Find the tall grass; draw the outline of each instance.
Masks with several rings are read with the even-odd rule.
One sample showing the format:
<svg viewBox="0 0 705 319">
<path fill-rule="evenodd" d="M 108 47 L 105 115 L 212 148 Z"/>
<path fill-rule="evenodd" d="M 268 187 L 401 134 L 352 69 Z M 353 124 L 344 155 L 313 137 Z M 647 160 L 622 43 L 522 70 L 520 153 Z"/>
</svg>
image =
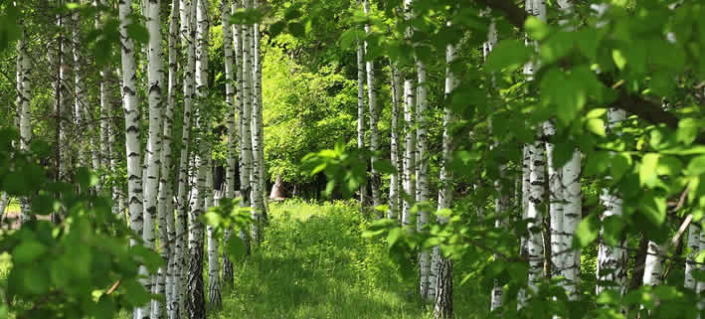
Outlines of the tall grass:
<svg viewBox="0 0 705 319">
<path fill-rule="evenodd" d="M 320 204 L 294 200 L 271 204 L 270 223 L 263 243 L 244 261 L 237 264 L 235 284 L 225 295 L 224 310 L 219 314 L 219 318 L 289 318 L 293 319 L 326 318 L 430 318 L 430 307 L 418 298 L 416 281 L 412 278 L 404 279 L 393 262 L 388 258 L 385 244 L 378 239 L 365 239 L 360 236 L 371 221 L 360 215 L 359 209 L 350 202 L 328 202 Z M 456 302 L 457 318 L 472 318 L 468 296 L 459 295 Z M 458 285 L 458 294 L 466 294 L 464 286 Z"/>
</svg>

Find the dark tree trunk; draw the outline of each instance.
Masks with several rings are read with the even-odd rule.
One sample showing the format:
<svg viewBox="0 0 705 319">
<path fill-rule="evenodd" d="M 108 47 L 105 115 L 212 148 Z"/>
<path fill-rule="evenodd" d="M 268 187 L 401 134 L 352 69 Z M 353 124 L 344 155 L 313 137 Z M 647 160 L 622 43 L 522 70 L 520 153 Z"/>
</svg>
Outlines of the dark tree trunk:
<svg viewBox="0 0 705 319">
<path fill-rule="evenodd" d="M 452 264 L 452 260 L 444 258 L 441 258 L 441 263 L 440 261 L 437 282 L 437 292 L 434 309 L 434 318 L 439 319 L 445 319 L 452 318 L 453 308 L 453 283 Z"/>
</svg>

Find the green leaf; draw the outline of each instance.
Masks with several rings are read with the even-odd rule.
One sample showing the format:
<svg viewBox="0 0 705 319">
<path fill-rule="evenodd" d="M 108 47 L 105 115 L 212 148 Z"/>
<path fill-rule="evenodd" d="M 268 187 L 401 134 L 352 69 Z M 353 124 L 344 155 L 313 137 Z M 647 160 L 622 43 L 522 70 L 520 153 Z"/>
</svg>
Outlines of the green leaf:
<svg viewBox="0 0 705 319">
<path fill-rule="evenodd" d="M 686 169 L 686 174 L 691 176 L 700 175 L 704 173 L 705 173 L 705 155 L 701 155 L 694 158 L 690 160 Z"/>
<path fill-rule="evenodd" d="M 305 37 L 306 33 L 305 28 L 303 24 L 298 22 L 290 22 L 292 23 L 288 23 L 288 29 L 291 34 L 295 37 L 300 38 Z"/>
<path fill-rule="evenodd" d="M 136 42 L 144 44 L 148 43 L 149 39 L 149 33 L 147 29 L 141 24 L 137 22 L 132 23 L 127 25 L 126 29 L 128 37 L 133 38 Z"/>
<path fill-rule="evenodd" d="M 33 262 L 43 255 L 48 251 L 47 247 L 43 244 L 37 241 L 33 240 L 25 240 L 16 247 L 15 248 L 13 254 L 15 264 L 20 265 L 25 264 L 29 264 Z"/>
<path fill-rule="evenodd" d="M 656 196 L 652 194 L 647 192 L 642 198 L 641 203 L 641 211 L 648 221 L 649 221 L 656 226 L 660 226 L 665 221 L 666 215 L 666 200 L 664 197 Z"/>
<path fill-rule="evenodd" d="M 627 63 L 627 61 L 625 57 L 621 51 L 615 48 L 612 52 L 612 57 L 615 64 L 620 70 L 623 70 Z"/>
<path fill-rule="evenodd" d="M 530 48 L 526 47 L 522 40 L 505 40 L 498 43 L 488 57 L 487 61 L 485 64 L 485 71 L 494 72 L 504 69 L 508 71 L 512 71 L 524 65 L 532 54 L 532 50 Z"/>
<path fill-rule="evenodd" d="M 590 214 L 588 217 L 583 219 L 578 226 L 575 233 L 573 245 L 574 247 L 581 248 L 585 247 L 598 238 L 600 227 L 600 223 L 599 218 L 597 214 Z"/>
<path fill-rule="evenodd" d="M 640 185 L 646 185 L 652 187 L 654 186 L 657 180 L 656 167 L 657 169 L 658 162 L 660 155 L 657 153 L 647 153 L 643 158 L 641 163 L 639 167 L 639 173 Z M 705 166 L 702 167 L 705 169 Z"/>
<path fill-rule="evenodd" d="M 145 290 L 145 288 L 135 280 L 129 279 L 122 282 L 120 287 L 125 291 L 125 297 L 130 304 L 134 306 L 141 306 L 149 302 L 151 298 L 149 293 Z"/>
<path fill-rule="evenodd" d="M 390 160 L 384 159 L 376 159 L 373 163 L 373 168 L 377 170 L 379 173 L 384 174 L 391 174 L 396 172 L 396 170 L 392 164 Z"/>
<path fill-rule="evenodd" d="M 540 41 L 544 39 L 550 34 L 550 30 L 548 26 L 545 22 L 538 18 L 534 16 L 529 16 L 525 23 L 525 29 L 530 38 Z"/>
<path fill-rule="evenodd" d="M 232 261 L 237 261 L 242 260 L 247 253 L 247 248 L 243 240 L 238 236 L 231 236 L 226 244 L 228 256 Z"/>
<path fill-rule="evenodd" d="M 695 139 L 699 131 L 698 124 L 694 118 L 689 117 L 680 120 L 678 125 L 677 136 L 677 140 L 687 145 L 691 144 Z"/>
<path fill-rule="evenodd" d="M 604 120 L 603 120 L 599 118 L 591 118 L 586 121 L 586 126 L 587 130 L 598 136 L 604 137 L 606 136 L 606 132 L 604 124 Z"/>
</svg>

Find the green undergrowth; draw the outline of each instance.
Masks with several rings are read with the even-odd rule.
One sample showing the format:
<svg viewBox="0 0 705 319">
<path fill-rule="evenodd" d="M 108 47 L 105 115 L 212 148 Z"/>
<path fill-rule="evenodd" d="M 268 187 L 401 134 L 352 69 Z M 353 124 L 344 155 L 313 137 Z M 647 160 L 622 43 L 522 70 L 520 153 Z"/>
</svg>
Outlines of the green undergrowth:
<svg viewBox="0 0 705 319">
<path fill-rule="evenodd" d="M 237 264 L 235 283 L 224 295 L 224 308 L 218 318 L 302 318 L 430 318 L 429 306 L 418 299 L 416 279 L 402 277 L 397 265 L 388 258 L 385 243 L 378 239 L 362 238 L 361 234 L 372 222 L 371 218 L 361 217 L 358 207 L 349 202 L 327 202 L 319 204 L 293 200 L 280 203 L 272 203 L 270 207 L 270 223 L 266 231 L 265 241 L 244 261 Z M 471 310 L 474 302 L 467 287 L 457 284 L 456 318 L 474 317 Z"/>
</svg>

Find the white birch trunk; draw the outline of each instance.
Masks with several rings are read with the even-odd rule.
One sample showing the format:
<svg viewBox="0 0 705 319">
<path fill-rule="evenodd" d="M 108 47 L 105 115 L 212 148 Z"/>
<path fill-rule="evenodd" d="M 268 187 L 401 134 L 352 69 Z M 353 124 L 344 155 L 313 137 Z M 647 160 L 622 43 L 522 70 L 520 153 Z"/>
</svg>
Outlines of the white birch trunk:
<svg viewBox="0 0 705 319">
<path fill-rule="evenodd" d="M 252 138 L 252 143 L 253 165 L 251 173 L 253 187 L 251 196 L 253 207 L 253 222 L 252 236 L 254 243 L 260 243 L 263 239 L 263 217 L 265 213 L 264 194 L 264 160 L 262 120 L 261 89 L 261 83 L 260 79 L 261 75 L 260 64 L 259 43 L 260 37 L 259 24 L 254 24 L 252 28 L 252 49 L 251 53 L 253 62 L 252 69 L 252 94 L 251 98 L 252 112 L 251 116 L 252 126 L 251 132 Z M 254 9 L 258 7 L 258 0 L 253 0 Z"/>
<path fill-rule="evenodd" d="M 86 135 L 92 133 L 85 109 L 87 108 L 87 100 L 83 77 L 84 71 L 83 63 L 81 54 L 80 33 L 80 22 L 78 12 L 71 13 L 71 20 L 70 24 L 71 28 L 72 57 L 74 65 L 74 74 L 73 93 L 74 101 L 73 105 L 75 132 L 77 140 L 83 140 L 91 137 Z M 78 146 L 78 162 L 81 167 L 90 168 L 90 143 L 84 143 Z M 76 2 L 80 4 L 81 0 Z"/>
<path fill-rule="evenodd" d="M 365 148 L 365 105 L 364 96 L 365 74 L 364 51 L 363 43 L 357 38 L 357 108 L 358 112 L 357 131 L 357 141 L 358 151 L 362 152 Z M 363 182 L 360 186 L 360 198 L 361 212 L 367 201 L 367 189 L 366 183 L 367 179 L 365 167 L 365 177 L 363 178 Z M 360 5 L 360 0 L 357 0 L 357 4 Z"/>
<path fill-rule="evenodd" d="M 21 37 L 17 44 L 18 54 L 18 89 L 19 128 L 20 134 L 20 150 L 26 152 L 30 152 L 30 144 L 32 140 L 31 109 L 30 103 L 31 99 L 30 80 L 29 78 L 31 69 L 29 57 L 27 53 L 27 32 L 24 26 L 24 22 L 20 20 L 20 29 L 22 33 Z M 21 225 L 33 218 L 31 212 L 32 208 L 29 198 L 25 197 L 20 197 L 20 210 L 21 208 L 20 221 Z"/>
<path fill-rule="evenodd" d="M 376 102 L 377 96 L 377 90 L 375 84 L 375 78 L 374 61 L 368 57 L 366 64 L 367 83 L 370 120 L 370 152 L 372 153 L 371 158 L 371 184 L 373 204 L 376 207 L 382 205 L 381 199 L 380 188 L 381 177 L 375 166 L 375 162 L 377 159 L 376 153 L 379 148 L 379 136 L 378 129 L 379 113 Z M 369 16 L 370 8 L 370 4 L 369 0 L 363 0 L 363 6 L 365 14 Z M 370 35 L 371 31 L 371 26 L 367 23 L 364 28 L 367 35 Z M 367 40 L 364 41 L 365 55 L 369 54 L 368 45 Z"/>
<path fill-rule="evenodd" d="M 528 208 L 526 218 L 532 220 L 528 223 L 529 235 L 527 244 L 529 267 L 529 288 L 535 293 L 538 288 L 538 284 L 544 277 L 543 265 L 544 257 L 544 246 L 542 231 L 541 231 L 544 212 L 542 211 L 544 192 L 545 179 L 544 172 L 545 166 L 544 145 L 540 142 L 535 142 L 529 145 L 529 152 L 531 156 L 530 171 L 530 190 Z"/>
<path fill-rule="evenodd" d="M 700 253 L 700 245 L 701 227 L 696 223 L 691 222 L 688 229 L 687 247 L 689 249 L 685 265 L 685 272 L 684 287 L 691 290 L 695 291 L 698 285 L 697 280 L 693 276 L 693 270 L 697 270 L 698 266 L 695 261 L 696 256 Z"/>
<path fill-rule="evenodd" d="M 122 0 L 119 5 L 120 31 L 121 42 L 122 80 L 123 105 L 126 131 L 126 148 L 128 183 L 128 199 L 130 218 L 130 225 L 134 233 L 141 236 L 143 229 L 142 175 L 139 120 L 140 122 L 136 93 L 136 80 L 135 49 L 133 40 L 128 35 L 127 28 L 131 24 L 132 0 Z M 142 312 L 142 308 L 136 308 L 133 314 L 133 318 L 140 319 L 145 317 Z M 131 240 L 131 245 L 137 244 L 135 240 Z"/>
<path fill-rule="evenodd" d="M 499 163 L 499 173 L 500 179 L 495 181 L 494 184 L 495 189 L 498 195 L 495 201 L 495 210 L 497 215 L 497 219 L 495 222 L 495 227 L 499 228 L 503 227 L 507 223 L 501 217 L 510 209 L 509 196 L 507 195 L 507 191 L 503 185 L 503 181 L 506 176 L 506 163 Z M 485 62 L 492 51 L 498 40 L 498 35 L 494 18 L 490 23 L 488 30 L 487 41 L 483 43 L 483 58 Z M 503 289 L 499 284 L 499 280 L 495 278 L 493 281 L 493 285 L 491 293 L 490 311 L 494 311 L 500 308 L 502 304 Z M 495 253 L 492 258 L 496 261 L 500 258 Z M 497 146 L 498 141 L 494 140 L 493 143 L 493 148 Z"/>
<path fill-rule="evenodd" d="M 456 58 L 456 50 L 454 42 L 446 44 L 446 52 L 445 56 L 446 64 L 445 84 L 444 93 L 445 102 L 444 107 L 443 130 L 443 159 L 441 163 L 440 174 L 440 188 L 438 194 L 438 210 L 450 209 L 452 207 L 453 193 L 453 177 L 452 172 L 449 167 L 452 157 L 454 149 L 454 140 L 451 125 L 454 120 L 454 116 L 450 102 L 450 98 L 457 85 L 452 65 Z M 439 246 L 433 247 L 433 258 L 430 266 L 429 281 L 428 299 L 435 302 L 434 309 L 434 315 L 437 317 L 442 316 L 451 310 L 445 309 L 449 306 L 447 299 L 452 298 L 452 264 L 448 259 L 443 257 Z M 448 224 L 449 218 L 447 217 L 438 217 L 439 224 Z M 450 268 L 444 272 L 443 268 Z M 451 276 L 447 279 L 443 276 Z M 438 294 L 445 294 L 445 297 Z M 450 27 L 450 21 L 447 25 Z"/>
<path fill-rule="evenodd" d="M 405 127 L 404 125 L 405 140 L 403 166 L 403 187 L 404 191 L 403 198 L 402 225 L 409 230 L 413 232 L 411 209 L 415 203 L 416 189 L 416 185 L 414 179 L 415 162 L 416 136 L 414 126 L 416 117 L 415 112 L 415 88 L 413 74 L 407 72 L 404 79 L 404 115 Z M 405 19 L 411 19 L 411 10 L 412 0 L 404 0 Z M 411 28 L 407 28 L 405 36 L 406 40 L 411 38 Z"/>
<path fill-rule="evenodd" d="M 427 100 L 426 67 L 424 62 L 417 58 L 416 64 L 417 73 L 416 120 L 418 127 L 416 131 L 415 159 L 416 163 L 415 169 L 416 183 L 416 201 L 420 203 L 425 202 L 429 200 L 428 153 L 428 145 L 426 124 Z M 419 253 L 420 283 L 420 292 L 421 296 L 429 300 L 435 300 L 435 295 L 429 295 L 429 286 L 436 283 L 429 282 L 429 274 L 431 265 L 430 258 L 430 254 L 428 250 L 423 250 Z M 429 212 L 421 209 L 418 214 L 417 231 L 422 232 L 426 232 L 425 228 L 429 220 Z"/>
<path fill-rule="evenodd" d="M 241 207 L 251 207 L 251 198 L 250 198 L 252 187 L 251 183 L 252 149 L 251 120 L 251 114 L 252 108 L 250 102 L 250 96 L 252 83 L 247 81 L 247 75 L 251 74 L 251 56 L 250 51 L 244 48 L 249 47 L 252 41 L 249 39 L 248 34 L 249 29 L 241 25 L 235 25 L 234 28 L 235 39 L 239 40 L 235 43 L 235 54 L 238 59 L 237 76 L 237 81 L 239 96 L 237 100 L 238 110 L 238 129 L 240 133 L 240 195 L 242 196 Z M 246 244 L 249 252 L 249 237 L 247 232 L 241 229 L 238 234 Z M 232 8 L 233 13 L 240 8 L 244 8 L 245 6 L 242 0 L 234 0 Z"/>
<path fill-rule="evenodd" d="M 663 280 L 662 276 L 664 271 L 663 264 L 663 260 L 666 254 L 667 244 L 659 244 L 650 240 L 648 243 L 647 253 L 644 266 L 643 283 L 644 286 L 656 286 L 662 284 Z"/>
<path fill-rule="evenodd" d="M 226 122 L 228 133 L 228 153 L 226 173 L 226 187 L 225 198 L 235 198 L 235 181 L 237 160 L 236 157 L 238 133 L 235 123 L 235 116 L 237 109 L 235 101 L 235 97 L 237 93 L 235 82 L 235 69 L 239 63 L 237 63 L 237 57 L 233 55 L 233 33 L 229 21 L 231 6 L 229 0 L 221 0 L 221 16 L 223 35 L 223 44 L 225 65 L 226 83 L 226 103 L 228 110 Z M 223 282 L 227 285 L 232 283 L 233 279 L 233 265 L 225 252 L 223 255 Z M 226 244 L 231 235 L 231 229 L 226 229 L 224 236 L 224 242 Z M 237 0 L 231 7 L 235 8 Z"/>
<path fill-rule="evenodd" d="M 178 69 L 177 52 L 180 0 L 172 0 L 168 37 L 168 88 L 166 108 L 163 121 L 163 137 L 160 163 L 159 192 L 158 196 L 159 240 L 161 247 L 161 256 L 167 267 L 159 270 L 157 283 L 158 287 L 157 294 L 165 294 L 167 314 L 162 314 L 164 308 L 157 302 L 153 303 L 152 319 L 159 319 L 168 317 L 174 301 L 173 290 L 174 283 L 173 279 L 174 263 L 176 259 L 174 253 L 174 246 L 176 234 L 174 215 L 173 197 L 174 191 L 171 178 L 172 150 L 171 144 L 172 140 L 174 109 L 176 101 L 176 93 L 178 89 L 177 76 Z"/>
<path fill-rule="evenodd" d="M 191 141 L 190 133 L 191 121 L 191 110 L 194 91 L 195 42 L 195 35 L 192 20 L 194 5 L 191 0 L 184 0 L 181 4 L 180 9 L 181 31 L 181 43 L 186 59 L 183 74 L 183 101 L 184 105 L 182 137 L 179 165 L 177 204 L 177 212 L 175 224 L 176 239 L 174 249 L 175 260 L 172 274 L 174 285 L 172 294 L 174 298 L 170 312 L 169 319 L 181 319 L 185 313 L 184 282 L 183 273 L 186 266 L 186 251 L 187 217 L 189 166 L 189 145 Z"/>
<path fill-rule="evenodd" d="M 204 225 L 199 219 L 204 212 L 204 207 L 206 199 L 206 178 L 209 173 L 208 164 L 210 157 L 210 149 L 207 138 L 210 127 L 206 100 L 208 96 L 208 82 L 207 75 L 209 39 L 209 27 L 207 0 L 198 0 L 196 10 L 196 24 L 197 28 L 196 35 L 196 62 L 195 67 L 196 97 L 196 127 L 198 131 L 197 140 L 198 150 L 195 155 L 195 162 L 194 167 L 197 171 L 197 184 L 193 191 L 189 217 L 189 257 L 188 280 L 188 299 L 186 305 L 187 317 L 191 319 L 206 319 L 204 283 L 203 276 Z"/>
<path fill-rule="evenodd" d="M 143 218 L 143 239 L 145 246 L 151 250 L 155 250 L 155 223 L 157 216 L 157 205 L 161 148 L 162 126 L 162 98 L 161 94 L 163 81 L 162 44 L 160 13 L 160 0 L 149 0 L 146 9 L 146 23 L 150 37 L 147 48 L 148 70 L 148 92 L 149 118 L 148 139 L 145 154 L 147 164 L 146 171 L 146 176 L 143 176 L 144 191 Z M 149 275 L 145 266 L 140 266 L 140 275 L 147 277 L 141 281 L 148 291 L 152 291 L 153 278 Z M 142 315 L 137 318 L 148 318 L 153 316 L 150 303 L 140 309 Z"/>
<path fill-rule="evenodd" d="M 209 299 L 208 305 L 208 309 L 214 311 L 220 310 L 222 307 L 221 284 L 219 269 L 218 246 L 218 239 L 212 226 L 207 226 L 208 263 L 208 273 L 209 291 L 208 295 Z M 209 169 L 206 182 L 206 187 L 208 191 L 205 210 L 207 211 L 210 206 L 217 207 L 222 196 L 222 192 L 219 190 L 213 191 L 213 179 L 212 160 L 209 160 Z"/>
<path fill-rule="evenodd" d="M 398 218 L 401 211 L 401 198 L 402 180 L 401 176 L 403 168 L 402 159 L 403 157 L 400 138 L 400 125 L 403 124 L 402 112 L 403 96 L 400 72 L 396 65 L 391 65 L 391 71 L 392 109 L 391 132 L 391 161 L 396 171 L 391 174 L 389 202 L 389 209 L 386 217 L 391 219 Z"/>
<path fill-rule="evenodd" d="M 596 294 L 599 294 L 608 289 L 618 289 L 622 295 L 626 293 L 627 275 L 627 259 L 628 257 L 624 241 L 614 247 L 607 244 L 601 236 L 598 248 L 597 265 L 597 277 Z M 605 209 L 601 216 L 603 220 L 613 216 L 622 216 L 622 200 L 620 196 L 608 187 L 601 190 L 600 203 Z M 612 132 L 617 124 L 625 119 L 626 115 L 624 111 L 613 109 L 608 110 L 608 130 L 613 134 Z M 601 235 L 605 231 L 601 229 Z"/>
</svg>

